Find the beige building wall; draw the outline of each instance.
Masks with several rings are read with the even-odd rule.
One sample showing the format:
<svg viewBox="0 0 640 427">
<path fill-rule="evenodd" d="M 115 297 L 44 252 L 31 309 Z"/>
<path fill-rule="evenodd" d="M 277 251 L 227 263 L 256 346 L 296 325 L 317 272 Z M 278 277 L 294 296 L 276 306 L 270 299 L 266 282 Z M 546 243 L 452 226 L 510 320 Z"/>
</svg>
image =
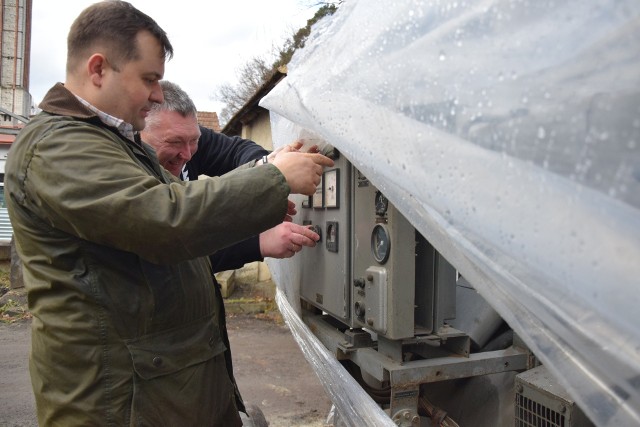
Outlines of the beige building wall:
<svg viewBox="0 0 640 427">
<path fill-rule="evenodd" d="M 264 109 L 259 109 L 257 115 L 248 123 L 244 123 L 242 127 L 242 133 L 241 137 L 245 139 L 249 139 L 257 143 L 268 150 L 273 150 L 273 145 L 271 133 L 271 128 L 270 124 L 269 111 Z"/>
</svg>

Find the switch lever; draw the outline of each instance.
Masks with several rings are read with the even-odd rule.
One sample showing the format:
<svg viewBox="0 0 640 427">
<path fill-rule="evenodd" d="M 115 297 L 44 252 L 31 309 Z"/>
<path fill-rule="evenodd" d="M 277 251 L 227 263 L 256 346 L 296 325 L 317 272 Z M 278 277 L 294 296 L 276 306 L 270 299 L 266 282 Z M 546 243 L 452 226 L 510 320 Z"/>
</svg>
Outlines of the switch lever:
<svg viewBox="0 0 640 427">
<path fill-rule="evenodd" d="M 340 154 L 338 150 L 336 148 L 329 144 L 325 145 L 320 151 L 320 154 L 322 154 L 328 157 L 333 160 L 337 160 L 339 158 Z"/>
</svg>

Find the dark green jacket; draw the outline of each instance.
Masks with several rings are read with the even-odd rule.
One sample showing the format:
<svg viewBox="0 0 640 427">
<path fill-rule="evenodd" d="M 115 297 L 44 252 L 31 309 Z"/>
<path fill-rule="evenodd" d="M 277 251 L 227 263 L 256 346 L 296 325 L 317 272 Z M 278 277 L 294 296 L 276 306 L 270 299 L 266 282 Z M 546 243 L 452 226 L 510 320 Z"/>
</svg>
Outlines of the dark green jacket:
<svg viewBox="0 0 640 427">
<path fill-rule="evenodd" d="M 225 366 L 218 318 L 221 302 L 214 289 L 208 254 L 279 224 L 286 213 L 289 188 L 282 174 L 272 165 L 237 170 L 223 176 L 184 183 L 176 181 L 159 165 L 153 149 L 121 137 L 115 129 L 106 126 L 60 84 L 53 87 L 40 105 L 43 110 L 21 131 L 9 154 L 6 165 L 5 190 L 17 248 L 23 262 L 30 310 L 34 314 L 32 339 L 31 372 L 40 425 L 98 425 L 201 426 L 238 424 L 234 387 Z"/>
</svg>

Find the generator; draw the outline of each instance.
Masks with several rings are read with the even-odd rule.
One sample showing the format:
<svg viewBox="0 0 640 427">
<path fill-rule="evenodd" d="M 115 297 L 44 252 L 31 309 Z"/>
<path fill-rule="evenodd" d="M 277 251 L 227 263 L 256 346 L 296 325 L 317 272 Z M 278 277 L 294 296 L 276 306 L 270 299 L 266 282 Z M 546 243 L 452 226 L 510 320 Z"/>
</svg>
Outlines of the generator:
<svg viewBox="0 0 640 427">
<path fill-rule="evenodd" d="M 325 145 L 324 152 L 335 161 L 334 167 L 326 169 L 314 195 L 304 199 L 295 220 L 311 228 L 321 236 L 317 245 L 300 252 L 301 275 L 300 296 L 303 320 L 317 338 L 398 426 L 456 425 L 481 427 L 550 425 L 590 426 L 586 418 L 578 416 L 579 408 L 557 387 L 536 387 L 534 379 L 544 369 L 533 354 L 490 305 L 475 290 L 472 284 L 420 234 L 385 195 L 384 188 L 378 188 L 341 153 L 329 145 Z M 539 424 L 536 417 L 547 420 L 544 408 L 550 407 L 573 424 Z"/>
</svg>

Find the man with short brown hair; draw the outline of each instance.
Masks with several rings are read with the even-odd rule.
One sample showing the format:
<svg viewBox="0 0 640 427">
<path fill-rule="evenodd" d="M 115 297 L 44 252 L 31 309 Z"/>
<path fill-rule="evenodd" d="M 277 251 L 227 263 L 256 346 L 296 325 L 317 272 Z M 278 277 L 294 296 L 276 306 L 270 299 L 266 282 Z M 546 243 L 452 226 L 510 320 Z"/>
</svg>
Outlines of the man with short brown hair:
<svg viewBox="0 0 640 427">
<path fill-rule="evenodd" d="M 159 81 L 163 76 L 165 60 L 173 51 L 164 31 L 152 19 L 123 1 L 106 1 L 90 6 L 74 21 L 69 36 L 69 59 L 65 84 L 55 84 L 39 106 L 44 111 L 32 119 L 13 143 L 6 163 L 5 190 L 17 248 L 23 263 L 30 310 L 33 314 L 30 370 L 40 425 L 67 425 L 240 426 L 234 386 L 224 362 L 224 345 L 220 335 L 218 301 L 206 255 L 279 224 L 288 212 L 288 193 L 313 194 L 324 166 L 331 166 L 331 160 L 318 154 L 286 153 L 269 165 L 239 169 L 222 177 L 183 183 L 160 167 L 153 150 L 140 141 L 137 131 L 143 129 L 151 105 L 164 101 Z"/>
</svg>

